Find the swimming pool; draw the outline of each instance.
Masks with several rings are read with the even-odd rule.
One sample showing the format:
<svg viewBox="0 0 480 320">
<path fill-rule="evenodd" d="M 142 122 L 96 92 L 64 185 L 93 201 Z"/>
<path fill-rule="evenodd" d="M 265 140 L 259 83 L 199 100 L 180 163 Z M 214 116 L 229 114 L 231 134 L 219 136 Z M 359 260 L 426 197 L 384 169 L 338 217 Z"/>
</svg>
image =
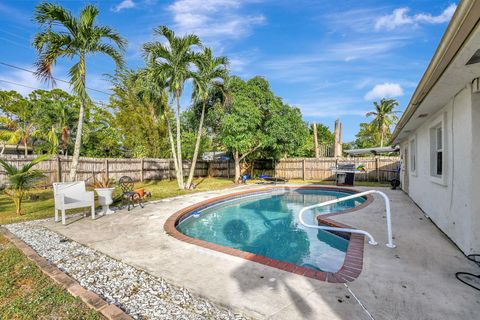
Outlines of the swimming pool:
<svg viewBox="0 0 480 320">
<path fill-rule="evenodd" d="M 304 227 L 298 220 L 298 212 L 305 206 L 350 195 L 356 191 L 333 188 L 322 188 L 304 187 L 302 188 L 276 188 L 214 199 L 183 211 L 175 217 L 175 229 L 189 238 L 198 239 L 200 243 L 210 243 L 218 246 L 203 245 L 210 248 L 226 247 L 242 252 L 250 253 L 257 257 L 265 257 L 269 260 L 284 263 L 292 269 L 296 265 L 298 270 L 310 270 L 320 272 L 336 273 L 343 267 L 351 238 L 350 234 L 338 234 L 327 231 Z M 314 221 L 317 214 L 333 214 L 355 209 L 366 204 L 366 198 L 359 198 L 330 206 L 317 209 L 316 211 L 305 214 L 306 221 Z M 258 258 L 259 262 L 271 265 L 273 264 L 263 262 Z M 363 236 L 362 238 L 362 253 L 363 251 Z M 227 250 L 220 250 L 230 254 Z"/>
</svg>

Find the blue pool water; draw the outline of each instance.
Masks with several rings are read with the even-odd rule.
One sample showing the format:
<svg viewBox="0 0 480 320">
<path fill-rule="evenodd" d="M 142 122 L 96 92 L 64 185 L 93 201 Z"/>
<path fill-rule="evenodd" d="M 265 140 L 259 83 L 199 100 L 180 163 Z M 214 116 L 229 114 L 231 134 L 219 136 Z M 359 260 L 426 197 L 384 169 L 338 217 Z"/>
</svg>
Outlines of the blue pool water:
<svg viewBox="0 0 480 320">
<path fill-rule="evenodd" d="M 281 193 L 277 192 L 262 194 L 252 195 L 215 204 L 192 214 L 178 224 L 177 229 L 185 235 L 206 241 L 306 267 L 322 271 L 335 272 L 343 265 L 346 250 L 348 246 L 348 240 L 330 232 L 305 227 L 298 221 L 298 212 L 305 206 L 350 195 L 348 192 L 319 189 L 298 189 Z M 316 225 L 315 216 L 319 213 L 331 213 L 353 208 L 365 201 L 362 197 L 305 213 L 305 221 Z"/>
</svg>

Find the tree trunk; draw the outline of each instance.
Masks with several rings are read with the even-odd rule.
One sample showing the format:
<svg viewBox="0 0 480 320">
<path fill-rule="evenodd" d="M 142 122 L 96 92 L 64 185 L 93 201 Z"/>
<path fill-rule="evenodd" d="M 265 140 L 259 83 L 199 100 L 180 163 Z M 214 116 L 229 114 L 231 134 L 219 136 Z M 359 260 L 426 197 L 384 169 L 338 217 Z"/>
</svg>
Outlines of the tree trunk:
<svg viewBox="0 0 480 320">
<path fill-rule="evenodd" d="M 81 142 L 82 136 L 83 127 L 85 108 L 85 101 L 83 98 L 82 101 L 80 105 L 80 109 L 78 122 L 75 142 L 73 155 L 69 176 L 69 181 L 75 181 L 76 177 L 79 160 L 81 146 L 82 140 Z"/>
<path fill-rule="evenodd" d="M 190 189 L 192 186 L 192 182 L 196 165 L 201 139 L 205 110 L 206 101 L 204 100 L 203 102 L 201 115 L 196 140 L 195 147 L 188 179 L 186 184 L 186 188 Z"/>
<path fill-rule="evenodd" d="M 27 156 L 28 154 L 28 141 L 26 140 L 23 141 L 24 147 L 24 155 Z"/>
<path fill-rule="evenodd" d="M 234 181 L 235 183 L 239 183 L 240 177 L 240 158 L 238 152 L 239 151 L 234 151 L 233 156 L 234 156 L 235 172 L 235 176 Z"/>
<path fill-rule="evenodd" d="M 314 141 L 315 152 L 315 156 L 318 160 L 319 156 L 320 158 L 319 153 L 318 137 L 317 128 L 317 124 L 315 123 L 313 123 L 313 127 Z"/>
<path fill-rule="evenodd" d="M 383 147 L 384 135 L 384 130 L 382 127 L 381 134 L 381 138 L 380 147 Z"/>
<path fill-rule="evenodd" d="M 173 137 L 172 130 L 170 123 L 170 121 L 166 112 L 164 114 L 166 121 L 168 134 L 171 148 L 172 153 L 172 157 L 174 161 L 174 165 L 176 174 L 178 175 L 179 170 L 178 169 L 178 161 L 175 149 L 175 145 Z M 181 189 L 182 188 L 181 181 L 177 178 L 178 187 Z"/>
<path fill-rule="evenodd" d="M 177 179 L 179 186 L 180 190 L 185 188 L 184 184 L 183 169 L 182 153 L 181 144 L 181 138 L 180 117 L 180 95 L 178 91 L 177 91 L 176 95 L 177 103 L 177 116 L 176 121 L 177 143 L 177 156 L 178 162 Z"/>
<path fill-rule="evenodd" d="M 81 95 L 81 102 L 80 106 L 78 123 L 77 128 L 76 137 L 73 156 L 69 176 L 69 180 L 73 182 L 76 178 L 77 170 L 79 161 L 81 145 L 84 118 L 86 103 L 86 98 L 87 100 L 85 89 L 86 80 L 85 69 L 85 58 L 84 53 L 80 53 L 80 62 L 82 66 L 81 74 L 81 78 L 84 92 Z"/>
</svg>

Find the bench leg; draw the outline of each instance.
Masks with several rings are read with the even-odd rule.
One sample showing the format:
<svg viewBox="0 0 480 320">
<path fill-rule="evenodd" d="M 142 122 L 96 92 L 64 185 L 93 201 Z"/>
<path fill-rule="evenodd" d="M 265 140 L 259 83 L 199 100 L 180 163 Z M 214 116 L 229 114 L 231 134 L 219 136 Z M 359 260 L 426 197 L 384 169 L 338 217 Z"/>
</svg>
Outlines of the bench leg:
<svg viewBox="0 0 480 320">
<path fill-rule="evenodd" d="M 57 222 L 59 221 L 58 216 L 58 210 L 57 209 L 53 210 L 55 211 L 55 216 L 54 221 Z"/>
<path fill-rule="evenodd" d="M 62 214 L 62 224 L 65 225 L 65 220 L 66 218 L 65 213 L 65 209 L 63 209 L 61 210 Z"/>
<path fill-rule="evenodd" d="M 95 208 L 92 204 L 91 211 L 92 219 L 95 219 Z"/>
</svg>

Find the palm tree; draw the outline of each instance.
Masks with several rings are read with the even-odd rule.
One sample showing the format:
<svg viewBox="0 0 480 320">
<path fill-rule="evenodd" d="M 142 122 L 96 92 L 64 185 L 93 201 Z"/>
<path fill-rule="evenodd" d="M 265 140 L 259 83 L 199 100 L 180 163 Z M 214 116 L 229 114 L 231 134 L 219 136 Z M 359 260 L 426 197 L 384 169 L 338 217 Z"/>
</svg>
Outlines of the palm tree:
<svg viewBox="0 0 480 320">
<path fill-rule="evenodd" d="M 44 174 L 39 170 L 32 169 L 34 165 L 38 164 L 40 162 L 49 158 L 49 156 L 40 156 L 20 168 L 18 168 L 1 159 L 0 160 L 0 164 L 3 168 L 7 177 L 8 181 L 7 187 L 4 192 L 8 196 L 12 199 L 15 205 L 17 215 L 21 215 L 21 207 L 23 198 L 26 192 L 37 183 L 40 179 L 44 177 Z"/>
<path fill-rule="evenodd" d="M 192 162 L 186 186 L 187 188 L 191 188 L 193 178 L 200 145 L 203 127 L 206 105 L 209 98 L 209 92 L 214 87 L 218 87 L 222 88 L 223 82 L 227 80 L 228 74 L 227 68 L 228 60 L 226 57 L 213 57 L 211 49 L 205 48 L 197 63 L 197 70 L 193 76 L 193 83 L 194 89 L 193 93 L 194 101 L 202 103 L 201 113 Z"/>
<path fill-rule="evenodd" d="M 167 38 L 167 43 L 165 44 L 158 42 L 147 42 L 143 47 L 148 63 L 156 68 L 159 74 L 163 74 L 165 78 L 170 93 L 172 97 L 172 101 L 176 100 L 177 108 L 176 120 L 177 158 L 173 160 L 177 162 L 176 171 L 177 181 L 180 189 L 185 189 L 183 176 L 181 143 L 180 113 L 181 109 L 180 100 L 184 87 L 185 82 L 189 79 L 193 77 L 193 73 L 191 64 L 198 59 L 198 55 L 192 50 L 196 47 L 202 46 L 200 40 L 196 35 L 191 34 L 179 37 L 177 37 L 173 31 L 163 25 L 154 30 L 154 34 Z"/>
<path fill-rule="evenodd" d="M 122 53 L 125 49 L 126 41 L 119 34 L 109 27 L 94 24 L 99 11 L 94 5 L 88 5 L 83 8 L 78 18 L 74 17 L 71 13 L 59 5 L 45 2 L 37 6 L 34 17 L 42 29 L 34 38 L 33 45 L 38 53 L 38 59 L 36 63 L 37 74 L 41 79 L 53 81 L 52 68 L 59 58 L 79 59 L 69 70 L 70 83 L 74 92 L 81 100 L 72 164 L 69 176 L 71 181 L 75 180 L 80 152 L 85 110 L 87 104 L 90 100 L 86 88 L 86 56 L 94 54 L 104 54 L 112 58 L 118 68 L 122 67 L 124 63 Z"/>
<path fill-rule="evenodd" d="M 399 104 L 395 99 L 388 99 L 382 98 L 380 103 L 374 101 L 375 110 L 366 114 L 367 117 L 371 116 L 375 117 L 369 125 L 376 130 L 380 136 L 380 147 L 383 147 L 384 143 L 384 139 L 390 128 L 399 118 L 395 115 L 399 112 L 394 110 Z"/>
</svg>

